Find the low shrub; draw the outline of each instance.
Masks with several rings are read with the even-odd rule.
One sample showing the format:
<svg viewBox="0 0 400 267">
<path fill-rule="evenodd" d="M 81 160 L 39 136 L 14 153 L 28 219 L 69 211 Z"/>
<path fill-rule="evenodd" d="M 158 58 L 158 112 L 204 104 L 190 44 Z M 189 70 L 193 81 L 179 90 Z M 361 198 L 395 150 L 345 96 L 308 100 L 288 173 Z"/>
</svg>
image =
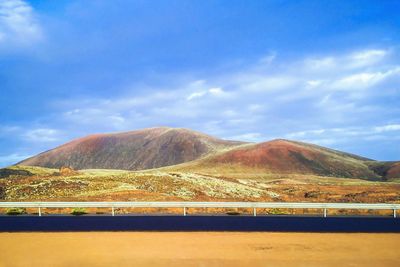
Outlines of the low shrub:
<svg viewBox="0 0 400 267">
<path fill-rule="evenodd" d="M 267 214 L 274 215 L 283 215 L 288 214 L 290 213 L 286 210 L 284 210 L 276 208 L 273 208 L 269 210 L 268 209 Z"/>
<path fill-rule="evenodd" d="M 27 212 L 26 213 L 26 208 L 9 208 L 6 210 L 6 214 L 9 215 L 17 215 L 26 214 Z"/>
<path fill-rule="evenodd" d="M 85 208 L 74 208 L 71 212 L 72 215 L 82 215 L 87 214 L 87 212 Z"/>
<path fill-rule="evenodd" d="M 232 209 L 233 210 L 229 210 L 225 213 L 228 215 L 240 215 L 241 214 L 238 210 Z"/>
</svg>

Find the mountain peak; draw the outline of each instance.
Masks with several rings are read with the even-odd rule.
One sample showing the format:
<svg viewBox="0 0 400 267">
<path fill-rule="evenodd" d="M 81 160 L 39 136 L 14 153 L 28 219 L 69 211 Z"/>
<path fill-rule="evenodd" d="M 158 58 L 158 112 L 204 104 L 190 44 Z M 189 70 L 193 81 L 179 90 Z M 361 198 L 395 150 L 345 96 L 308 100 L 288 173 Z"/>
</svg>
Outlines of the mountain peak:
<svg viewBox="0 0 400 267">
<path fill-rule="evenodd" d="M 139 170 L 173 165 L 197 159 L 213 152 L 243 144 L 243 142 L 229 141 L 220 139 L 198 132 L 183 128 L 161 127 L 156 127 L 126 132 L 98 134 L 89 135 L 69 142 L 58 147 L 22 161 L 17 165 L 27 165 L 56 168 L 64 166 L 69 166 L 75 169 L 94 169 L 98 168 L 134 170 Z"/>
</svg>

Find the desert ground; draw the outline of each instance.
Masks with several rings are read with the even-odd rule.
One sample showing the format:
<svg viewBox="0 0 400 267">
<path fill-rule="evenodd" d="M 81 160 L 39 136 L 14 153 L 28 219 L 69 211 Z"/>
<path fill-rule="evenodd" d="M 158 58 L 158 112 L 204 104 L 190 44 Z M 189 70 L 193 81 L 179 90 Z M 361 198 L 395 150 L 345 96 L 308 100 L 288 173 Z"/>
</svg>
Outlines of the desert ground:
<svg viewBox="0 0 400 267">
<path fill-rule="evenodd" d="M 57 267 L 82 266 L 210 266 L 310 266 L 400 266 L 400 254 L 398 250 L 400 243 L 400 234 L 344 233 L 281 233 L 259 232 L 250 233 L 242 232 L 73 232 L 64 233 L 0 233 L 0 266 L 14 267 L 25 266 Z"/>
<path fill-rule="evenodd" d="M 397 203 L 400 199 L 400 184 L 398 179 L 389 182 L 371 181 L 356 179 L 293 174 L 285 175 L 239 171 L 226 173 L 218 171 L 217 174 L 185 172 L 180 172 L 168 170 L 131 171 L 113 170 L 82 170 L 64 174 L 55 169 L 21 166 L 13 166 L 12 169 L 32 172 L 32 176 L 14 175 L 0 179 L 0 201 L 138 201 L 251 201 L 300 202 L 332 202 Z"/>
</svg>

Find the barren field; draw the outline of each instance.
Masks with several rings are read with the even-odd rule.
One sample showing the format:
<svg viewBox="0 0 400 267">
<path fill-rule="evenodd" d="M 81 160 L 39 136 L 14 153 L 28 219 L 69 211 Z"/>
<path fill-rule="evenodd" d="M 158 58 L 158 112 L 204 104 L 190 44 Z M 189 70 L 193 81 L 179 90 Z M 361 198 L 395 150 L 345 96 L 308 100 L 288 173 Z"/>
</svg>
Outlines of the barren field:
<svg viewBox="0 0 400 267">
<path fill-rule="evenodd" d="M 43 267 L 50 266 L 62 267 L 74 266 L 213 266 L 319 266 L 400 266 L 400 254 L 398 250 L 400 243 L 400 234 L 368 234 L 354 233 L 350 234 L 310 233 L 278 233 L 258 232 L 254 233 L 234 232 L 80 232 L 78 233 L 0 233 L 0 266 L 39 266 Z"/>
<path fill-rule="evenodd" d="M 292 174 L 286 175 L 263 173 L 240 172 L 211 174 L 158 170 L 140 171 L 136 172 L 116 170 L 82 170 L 64 174 L 55 169 L 40 168 L 38 167 L 14 166 L 13 169 L 20 171 L 29 171 L 33 174 L 29 176 L 15 175 L 0 179 L 0 201 L 7 201 L 164 201 L 258 201 L 303 202 L 325 202 L 398 203 L 400 199 L 400 183 L 396 180 L 389 182 L 369 181 L 358 179 L 342 178 Z"/>
</svg>

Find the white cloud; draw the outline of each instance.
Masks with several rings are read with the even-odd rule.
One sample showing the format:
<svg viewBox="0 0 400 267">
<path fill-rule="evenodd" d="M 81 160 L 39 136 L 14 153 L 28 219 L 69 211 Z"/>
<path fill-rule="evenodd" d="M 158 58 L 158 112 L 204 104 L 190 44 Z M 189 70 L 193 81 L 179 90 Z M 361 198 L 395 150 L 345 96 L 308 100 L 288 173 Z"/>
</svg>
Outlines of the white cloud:
<svg viewBox="0 0 400 267">
<path fill-rule="evenodd" d="M 33 142 L 53 142 L 61 140 L 60 135 L 60 131 L 55 129 L 43 128 L 39 128 L 37 129 L 33 129 L 26 132 L 22 134 L 22 137 L 27 140 Z"/>
<path fill-rule="evenodd" d="M 352 142 L 362 140 L 366 141 L 389 140 L 398 140 L 399 138 L 398 134 L 394 136 L 392 132 L 396 131 L 400 131 L 400 124 L 387 124 L 389 125 L 377 126 L 360 126 L 356 127 L 352 126 L 351 127 L 335 128 L 319 129 L 293 132 L 285 135 L 285 138 L 318 144 L 323 145 L 332 145 L 341 143 Z"/>
<path fill-rule="evenodd" d="M 215 88 L 210 88 L 208 91 L 210 94 L 218 96 L 219 95 L 225 94 L 224 93 L 224 92 L 221 88 L 217 87 Z"/>
<path fill-rule="evenodd" d="M 43 31 L 36 18 L 34 12 L 32 8 L 27 2 L 20 0 L 0 0 L 0 46 L 22 45 L 23 46 L 31 44 L 42 40 L 43 36 Z"/>
<path fill-rule="evenodd" d="M 384 72 L 369 72 L 359 73 L 347 76 L 340 79 L 336 81 L 332 84 L 332 88 L 347 90 L 350 89 L 362 89 L 370 87 L 384 80 L 393 75 L 396 75 L 400 73 L 400 67 L 395 67 L 395 68 L 388 70 Z"/>
<path fill-rule="evenodd" d="M 311 88 L 320 86 L 323 82 L 322 80 L 308 80 L 310 81 L 306 81 L 306 85 Z"/>
<path fill-rule="evenodd" d="M 319 130 L 314 130 L 302 131 L 291 133 L 286 135 L 287 138 L 300 138 L 305 137 L 311 135 L 320 135 L 326 132 L 326 130 L 324 129 L 317 129 Z"/>
<path fill-rule="evenodd" d="M 212 88 L 207 89 L 209 90 L 204 90 L 191 93 L 186 99 L 189 101 L 194 99 L 196 98 L 200 98 L 205 96 L 220 97 L 228 96 L 230 94 L 222 89 L 223 88 L 218 87 L 214 87 Z"/>
<path fill-rule="evenodd" d="M 206 91 L 201 91 L 199 92 L 195 92 L 190 94 L 187 98 L 187 100 L 191 100 L 197 98 L 199 98 L 203 96 L 208 92 Z"/>
<path fill-rule="evenodd" d="M 400 131 L 400 124 L 388 124 L 390 125 L 386 125 L 377 127 L 374 128 L 376 132 L 381 133 L 379 132 L 395 131 Z"/>
<path fill-rule="evenodd" d="M 259 133 L 244 133 L 246 134 L 242 134 L 229 137 L 225 138 L 226 139 L 231 140 L 235 140 L 251 142 L 258 142 L 262 140 L 262 135 Z"/>
<path fill-rule="evenodd" d="M 332 87 L 335 88 L 344 89 L 363 88 L 371 86 L 375 84 L 383 79 L 385 75 L 380 72 L 376 72 L 378 73 L 360 73 L 348 76 L 341 79 L 335 82 L 334 83 Z"/>
<path fill-rule="evenodd" d="M 356 52 L 352 54 L 351 55 L 350 57 L 355 60 L 367 61 L 368 62 L 373 62 L 377 60 L 382 59 L 388 52 L 385 50 L 372 49 L 370 50 L 365 50 Z"/>
<path fill-rule="evenodd" d="M 358 51 L 356 52 L 351 54 L 348 58 L 349 63 L 351 67 L 363 67 L 372 65 L 379 62 L 380 61 L 386 56 L 387 56 L 388 52 L 387 50 L 377 49 L 372 49 L 368 50 Z"/>
<path fill-rule="evenodd" d="M 353 70 L 367 67 L 375 65 L 379 63 L 387 57 L 389 53 L 389 50 L 379 49 L 367 49 L 363 50 L 360 50 L 350 53 L 332 56 L 328 56 L 307 58 L 303 62 L 303 67 L 305 71 L 314 72 L 319 72 L 334 71 L 335 69 L 348 70 Z"/>
</svg>

